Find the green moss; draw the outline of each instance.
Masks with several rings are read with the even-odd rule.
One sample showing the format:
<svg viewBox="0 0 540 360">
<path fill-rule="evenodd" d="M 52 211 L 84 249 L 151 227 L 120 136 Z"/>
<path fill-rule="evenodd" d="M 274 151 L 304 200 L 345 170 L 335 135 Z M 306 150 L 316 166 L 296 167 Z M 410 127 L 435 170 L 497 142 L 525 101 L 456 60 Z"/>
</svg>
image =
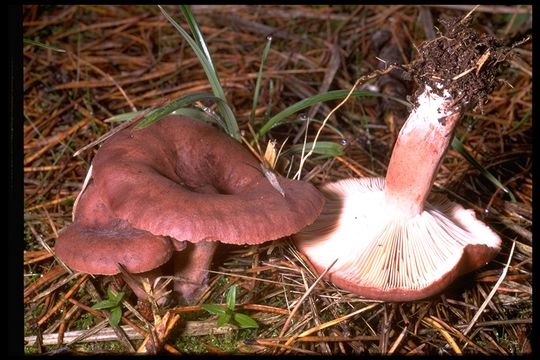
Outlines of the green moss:
<svg viewBox="0 0 540 360">
<path fill-rule="evenodd" d="M 233 331 L 219 335 L 193 336 L 182 336 L 177 339 L 175 343 L 175 347 L 184 353 L 191 354 L 202 354 L 212 352 L 207 348 L 207 344 L 217 348 L 227 353 L 233 354 L 237 352 L 238 344 L 244 340 L 256 336 L 257 332 L 255 329 L 244 329 L 246 330 Z"/>
<path fill-rule="evenodd" d="M 96 318 L 93 314 L 89 313 L 84 313 L 75 321 L 74 322 L 72 327 L 76 329 L 87 329 L 94 325 L 95 319 Z"/>
</svg>

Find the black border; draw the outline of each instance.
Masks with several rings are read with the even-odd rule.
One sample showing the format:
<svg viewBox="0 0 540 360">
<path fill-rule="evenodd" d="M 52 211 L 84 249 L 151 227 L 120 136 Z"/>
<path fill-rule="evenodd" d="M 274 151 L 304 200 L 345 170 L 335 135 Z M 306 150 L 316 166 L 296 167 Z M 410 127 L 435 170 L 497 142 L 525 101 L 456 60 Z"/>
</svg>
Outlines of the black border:
<svg viewBox="0 0 540 360">
<path fill-rule="evenodd" d="M 23 326 L 24 322 L 23 283 L 23 262 L 24 244 L 22 240 L 23 228 L 23 165 L 22 126 L 22 87 L 23 83 L 22 60 L 22 5 L 10 5 L 8 7 L 8 40 L 9 52 L 8 57 L 9 85 L 8 94 L 9 122 L 8 135 L 9 153 L 8 208 L 8 274 L 7 278 L 8 288 L 6 292 L 8 303 L 8 318 L 6 330 L 8 334 L 8 355 L 22 355 L 24 350 Z"/>
</svg>

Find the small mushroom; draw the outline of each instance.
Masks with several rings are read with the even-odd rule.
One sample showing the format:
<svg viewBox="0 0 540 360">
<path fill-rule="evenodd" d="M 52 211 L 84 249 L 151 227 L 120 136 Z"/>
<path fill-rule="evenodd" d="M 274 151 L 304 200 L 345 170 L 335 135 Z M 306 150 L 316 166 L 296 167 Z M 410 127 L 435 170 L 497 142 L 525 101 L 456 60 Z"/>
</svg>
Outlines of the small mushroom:
<svg viewBox="0 0 540 360">
<path fill-rule="evenodd" d="M 313 222 L 322 209 L 324 198 L 316 188 L 309 183 L 277 177 L 285 196 L 276 190 L 261 172 L 258 161 L 240 144 L 222 132 L 203 122 L 186 117 L 170 115 L 141 130 L 134 129 L 134 124 L 117 133 L 104 143 L 94 158 L 91 187 L 84 192 L 97 193 L 110 221 L 100 223 L 102 233 L 110 234 L 110 242 L 114 242 L 119 224 L 127 224 L 130 232 L 140 232 L 149 236 L 135 238 L 130 254 L 136 254 L 140 257 L 154 257 L 143 244 L 147 239 L 157 249 L 160 245 L 164 254 L 156 264 L 169 257 L 174 257 L 175 289 L 185 302 L 191 302 L 204 288 L 209 267 L 218 242 L 233 244 L 256 244 L 290 235 Z M 75 263 L 65 252 L 66 244 L 78 241 L 76 234 L 93 221 L 100 211 L 81 213 L 81 208 L 85 199 L 84 195 L 78 204 L 74 223 L 60 234 L 57 247 L 58 256 L 77 270 Z M 171 242 L 189 242 L 187 249 L 172 255 Z M 115 264 L 117 255 L 110 254 L 109 262 Z M 130 242 L 126 236 L 117 235 L 121 242 Z M 92 247 L 85 246 L 86 251 L 92 252 Z M 89 236 L 85 235 L 83 240 L 88 242 Z M 100 233 L 99 238 L 108 239 Z"/>
<path fill-rule="evenodd" d="M 487 264 L 498 252 L 502 242 L 498 235 L 476 218 L 472 210 L 467 210 L 441 196 L 433 196 L 426 202 L 438 167 L 452 137 L 453 130 L 461 114 L 461 108 L 453 108 L 451 98 L 437 95 L 428 86 L 419 98 L 418 105 L 402 128 L 392 154 L 386 178 L 344 179 L 321 187 L 327 200 L 321 215 L 314 223 L 293 236 L 298 249 L 306 255 L 317 271 L 322 272 L 337 260 L 325 277 L 341 288 L 369 298 L 392 301 L 406 301 L 424 298 L 438 293 L 459 276 Z"/>
</svg>

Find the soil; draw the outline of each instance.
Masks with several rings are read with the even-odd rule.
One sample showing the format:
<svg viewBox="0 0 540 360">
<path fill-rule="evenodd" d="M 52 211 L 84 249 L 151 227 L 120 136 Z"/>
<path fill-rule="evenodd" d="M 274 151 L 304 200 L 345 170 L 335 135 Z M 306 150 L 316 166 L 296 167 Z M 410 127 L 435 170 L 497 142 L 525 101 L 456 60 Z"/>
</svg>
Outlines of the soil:
<svg viewBox="0 0 540 360">
<path fill-rule="evenodd" d="M 445 30 L 444 34 L 430 41 L 425 42 L 418 48 L 419 54 L 418 59 L 413 63 L 410 74 L 419 86 L 415 98 L 423 91 L 424 85 L 428 85 L 437 93 L 441 95 L 445 88 L 449 91 L 456 105 L 467 106 L 481 105 L 487 101 L 487 97 L 492 91 L 494 87 L 494 81 L 498 70 L 504 62 L 509 52 L 508 48 L 503 47 L 499 40 L 487 34 L 479 34 L 471 28 L 472 17 L 466 18 L 442 18 L 440 21 Z"/>
</svg>

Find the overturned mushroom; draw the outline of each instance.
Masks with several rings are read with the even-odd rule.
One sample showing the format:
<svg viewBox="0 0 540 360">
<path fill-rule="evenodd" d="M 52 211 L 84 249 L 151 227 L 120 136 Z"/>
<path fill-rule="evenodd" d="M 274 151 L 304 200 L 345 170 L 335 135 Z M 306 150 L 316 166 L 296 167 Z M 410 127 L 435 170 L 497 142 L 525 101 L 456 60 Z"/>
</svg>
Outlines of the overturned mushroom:
<svg viewBox="0 0 540 360">
<path fill-rule="evenodd" d="M 236 141 L 209 125 L 197 120 L 180 116 L 168 116 L 143 129 L 135 130 L 133 125 L 117 133 L 105 142 L 93 159 L 92 185 L 86 190 L 98 195 L 107 213 L 107 221 L 95 220 L 101 216 L 100 211 L 90 211 L 83 214 L 77 209 L 74 223 L 60 234 L 57 244 L 57 253 L 67 264 L 83 271 L 89 271 L 74 265 L 89 255 L 79 254 L 82 259 L 76 260 L 66 254 L 65 249 L 79 240 L 74 234 L 88 229 L 90 223 L 99 221 L 102 233 L 109 234 L 102 240 L 113 242 L 118 230 L 115 224 L 128 224 L 136 232 L 142 232 L 165 253 L 174 258 L 175 289 L 186 302 L 191 302 L 205 286 L 207 271 L 218 242 L 233 244 L 256 244 L 290 235 L 313 222 L 322 209 L 324 199 L 318 190 L 310 184 L 277 176 L 285 197 L 273 187 L 261 172 L 258 161 Z M 189 241 L 188 248 L 173 255 L 167 241 L 178 242 Z M 146 240 L 137 240 L 132 251 L 142 257 L 151 255 L 142 245 Z M 95 202 L 90 193 L 79 200 L 78 208 L 86 207 L 85 202 Z"/>
<path fill-rule="evenodd" d="M 337 260 L 325 277 L 346 290 L 371 298 L 392 301 L 404 301 L 424 298 L 438 293 L 459 276 L 486 264 L 498 253 L 502 242 L 499 236 L 476 218 L 472 210 L 467 210 L 441 196 L 428 197 L 437 170 L 452 137 L 454 129 L 467 104 L 474 102 L 474 97 L 489 90 L 494 77 L 497 50 L 492 39 L 484 37 L 479 39 L 466 27 L 466 23 L 455 20 L 447 22 L 448 35 L 419 48 L 424 59 L 418 64 L 425 66 L 417 72 L 417 79 L 421 84 L 417 103 L 400 132 L 390 160 L 386 178 L 346 179 L 325 185 L 322 189 L 326 196 L 326 203 L 322 213 L 315 223 L 293 236 L 299 249 L 304 253 L 320 273 Z M 485 73 L 468 71 L 466 75 L 461 75 L 488 51 L 495 57 L 488 63 L 483 63 Z M 457 55 L 470 61 L 458 65 Z M 456 56 L 442 57 L 448 51 Z M 428 80 L 421 77 L 430 75 Z"/>
</svg>

